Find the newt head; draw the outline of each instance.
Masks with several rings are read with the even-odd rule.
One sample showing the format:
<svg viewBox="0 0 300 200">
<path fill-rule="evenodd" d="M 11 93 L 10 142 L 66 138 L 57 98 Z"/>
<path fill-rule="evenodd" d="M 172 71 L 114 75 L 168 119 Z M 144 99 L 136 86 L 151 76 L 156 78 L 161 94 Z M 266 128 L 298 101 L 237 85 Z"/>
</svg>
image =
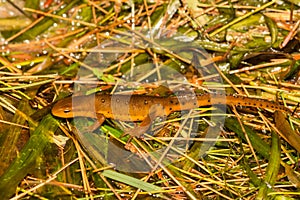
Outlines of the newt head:
<svg viewBox="0 0 300 200">
<path fill-rule="evenodd" d="M 53 107 L 52 110 L 52 114 L 57 117 L 64 118 L 83 117 L 96 118 L 95 104 L 93 100 L 94 99 L 89 96 L 79 96 L 73 97 L 71 96 L 58 101 Z"/>
<path fill-rule="evenodd" d="M 55 104 L 52 109 L 52 114 L 57 117 L 64 118 L 72 118 L 74 117 L 72 101 L 72 97 L 70 97 L 60 100 L 56 103 Z"/>
</svg>

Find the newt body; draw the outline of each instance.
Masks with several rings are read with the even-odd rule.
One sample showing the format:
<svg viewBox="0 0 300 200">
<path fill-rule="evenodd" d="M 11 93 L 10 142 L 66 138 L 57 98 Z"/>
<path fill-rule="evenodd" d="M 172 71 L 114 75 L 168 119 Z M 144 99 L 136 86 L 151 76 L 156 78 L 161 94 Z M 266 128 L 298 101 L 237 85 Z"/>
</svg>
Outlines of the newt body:
<svg viewBox="0 0 300 200">
<path fill-rule="evenodd" d="M 135 95 L 124 95 L 116 94 L 112 95 L 106 94 L 95 94 L 97 95 L 70 97 L 63 99 L 57 102 L 52 109 L 53 116 L 64 118 L 71 118 L 79 116 L 85 117 L 98 118 L 100 124 L 104 122 L 105 118 L 110 118 L 123 121 L 142 121 L 141 124 L 128 134 L 132 136 L 141 136 L 150 126 L 152 121 L 158 116 L 163 117 L 168 115 L 175 111 L 188 110 L 199 107 L 220 104 L 255 107 L 264 109 L 279 110 L 286 112 L 290 112 L 289 109 L 275 102 L 259 99 L 232 95 L 210 94 L 196 95 L 198 96 L 187 95 L 166 97 Z"/>
</svg>

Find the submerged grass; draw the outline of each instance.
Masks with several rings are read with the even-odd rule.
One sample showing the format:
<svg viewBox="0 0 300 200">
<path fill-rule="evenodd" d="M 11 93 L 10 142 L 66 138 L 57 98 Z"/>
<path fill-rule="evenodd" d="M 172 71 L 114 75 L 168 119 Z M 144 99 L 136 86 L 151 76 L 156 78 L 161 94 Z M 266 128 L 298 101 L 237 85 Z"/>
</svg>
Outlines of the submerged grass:
<svg viewBox="0 0 300 200">
<path fill-rule="evenodd" d="M 300 128 L 299 111 L 300 93 L 299 86 L 299 18 L 297 1 L 267 2 L 258 0 L 246 1 L 177 1 L 53 1 L 37 1 L 13 2 L 27 14 L 14 9 L 10 1 L 0 3 L 1 28 L 0 51 L 0 123 L 1 132 L 0 139 L 0 189 L 1 199 L 23 199 L 27 198 L 52 199 L 153 199 L 299 199 L 299 132 Z M 122 130 L 130 130 L 135 124 L 107 119 L 101 128 L 95 126 L 95 121 L 89 118 L 59 119 L 50 115 L 52 103 L 73 93 L 77 95 L 92 94 L 97 92 L 168 96 L 173 95 L 190 95 L 209 92 L 241 95 L 277 101 L 291 110 L 288 114 L 268 109 L 247 108 L 230 104 L 196 109 L 188 112 L 173 113 L 166 119 L 154 119 L 153 127 L 141 138 L 135 138 L 129 143 Z M 77 102 L 84 105 L 90 102 Z M 25 23 L 20 24 L 21 17 Z"/>
</svg>

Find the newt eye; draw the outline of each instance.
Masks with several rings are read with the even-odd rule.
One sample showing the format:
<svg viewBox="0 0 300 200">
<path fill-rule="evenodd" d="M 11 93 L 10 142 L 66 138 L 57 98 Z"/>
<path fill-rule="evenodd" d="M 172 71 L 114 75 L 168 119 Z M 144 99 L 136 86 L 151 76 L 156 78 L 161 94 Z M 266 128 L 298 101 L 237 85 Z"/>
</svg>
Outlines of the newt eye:
<svg viewBox="0 0 300 200">
<path fill-rule="evenodd" d="M 65 108 L 64 113 L 68 113 L 72 110 L 67 109 L 66 110 Z"/>
</svg>

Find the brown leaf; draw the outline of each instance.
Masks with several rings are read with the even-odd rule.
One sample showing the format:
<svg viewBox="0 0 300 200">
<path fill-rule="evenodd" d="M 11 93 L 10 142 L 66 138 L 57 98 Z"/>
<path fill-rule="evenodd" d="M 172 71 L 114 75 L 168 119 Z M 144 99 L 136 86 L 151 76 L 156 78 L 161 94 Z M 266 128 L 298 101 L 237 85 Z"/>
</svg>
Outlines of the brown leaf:
<svg viewBox="0 0 300 200">
<path fill-rule="evenodd" d="M 288 120 L 287 119 L 286 114 L 283 113 L 279 111 L 276 111 L 274 116 L 275 120 L 275 125 L 277 129 L 281 132 L 281 134 L 288 143 L 292 146 L 299 152 L 300 152 L 300 145 L 299 140 L 300 142 L 300 137 L 291 127 Z"/>
</svg>

